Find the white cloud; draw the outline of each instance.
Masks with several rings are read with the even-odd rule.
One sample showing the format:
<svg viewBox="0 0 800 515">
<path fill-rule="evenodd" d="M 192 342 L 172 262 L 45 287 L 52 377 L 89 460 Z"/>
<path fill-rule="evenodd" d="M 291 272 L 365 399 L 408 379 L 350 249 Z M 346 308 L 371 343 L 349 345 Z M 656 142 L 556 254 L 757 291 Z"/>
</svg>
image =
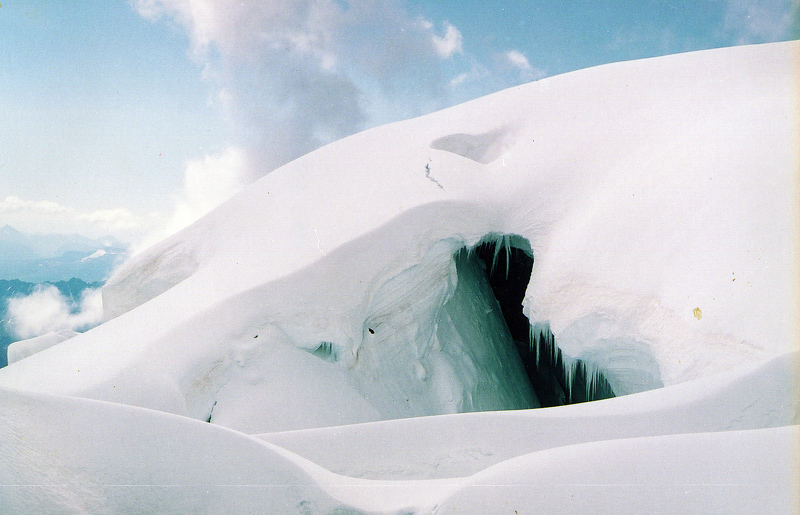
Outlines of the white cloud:
<svg viewBox="0 0 800 515">
<path fill-rule="evenodd" d="M 185 166 L 182 192 L 175 197 L 174 209 L 170 215 L 165 217 L 156 212 L 151 215 L 153 221 L 152 230 L 133 245 L 132 254 L 137 253 L 188 226 L 240 191 L 250 182 L 252 165 L 245 149 L 234 147 L 230 147 L 220 152 L 189 161 Z"/>
<path fill-rule="evenodd" d="M 541 79 L 548 74 L 543 70 L 533 67 L 526 56 L 521 52 L 517 50 L 509 50 L 502 55 L 507 64 L 519 71 L 519 79 L 524 82 Z"/>
<path fill-rule="evenodd" d="M 800 0 L 727 0 L 724 21 L 724 31 L 734 34 L 737 43 L 742 44 L 778 41 L 797 37 L 798 25 L 800 21 Z"/>
<path fill-rule="evenodd" d="M 491 76 L 490 70 L 485 66 L 477 62 L 473 62 L 470 71 L 462 73 L 451 79 L 449 84 L 452 89 L 466 83 L 480 81 Z"/>
<path fill-rule="evenodd" d="M 15 196 L 9 196 L 0 202 L 0 213 L 25 213 L 49 215 L 62 214 L 70 213 L 70 209 L 51 201 L 28 201 Z"/>
<path fill-rule="evenodd" d="M 68 329 L 79 331 L 85 331 L 103 322 L 102 296 L 99 289 L 95 290 L 90 289 L 84 290 L 81 298 L 73 301 L 64 297 L 55 286 L 49 285 L 36 290 L 28 296 L 9 298 L 7 306 L 7 314 L 9 318 L 9 326 L 16 337 L 21 339 L 34 337 L 53 331 Z"/>
<path fill-rule="evenodd" d="M 204 77 L 215 85 L 217 94 L 213 96 L 236 135 L 229 143 L 242 149 L 247 158 L 248 167 L 245 179 L 251 181 L 319 146 L 377 124 L 426 113 L 475 96 L 544 76 L 540 69 L 521 66 L 526 57 L 518 52 L 510 54 L 517 61 L 501 63 L 491 55 L 489 66 L 466 52 L 462 34 L 454 25 L 444 22 L 439 33 L 432 22 L 409 12 L 405 0 L 132 0 L 140 15 L 154 21 L 165 18 L 181 26 L 190 37 L 193 58 L 204 67 Z"/>
<path fill-rule="evenodd" d="M 448 84 L 451 91 L 470 91 L 473 97 L 487 94 L 502 89 L 522 83 L 540 79 L 547 76 L 547 72 L 532 65 L 526 56 L 521 51 L 512 49 L 504 52 L 496 53 L 492 55 L 488 66 L 476 59 L 469 57 L 470 69 L 453 77 Z"/>
<path fill-rule="evenodd" d="M 458 29 L 450 24 L 445 24 L 446 30 L 444 37 L 433 36 L 433 39 L 436 50 L 440 57 L 444 58 L 448 58 L 457 53 L 463 53 L 462 39 L 462 35 Z"/>
<path fill-rule="evenodd" d="M 531 70 L 531 66 L 526 56 L 521 52 L 517 50 L 509 50 L 505 55 L 509 63 L 513 66 L 521 70 Z"/>
<path fill-rule="evenodd" d="M 249 160 L 248 179 L 252 180 L 293 159 L 329 142 L 351 134 L 376 123 L 375 107 L 385 105 L 375 97 L 394 96 L 393 104 L 409 102 L 428 106 L 426 97 L 445 97 L 447 80 L 442 76 L 440 68 L 442 58 L 462 51 L 461 35 L 453 25 L 445 25 L 445 35 L 438 37 L 430 23 L 410 15 L 399 0 L 244 0 L 138 0 L 134 4 L 140 14 L 151 20 L 167 17 L 185 28 L 191 39 L 192 56 L 204 67 L 204 76 L 217 86 L 220 107 L 237 132 L 239 138 L 232 143 L 244 149 Z"/>
<path fill-rule="evenodd" d="M 539 71 L 529 65 L 521 70 L 519 61 L 488 67 L 464 52 L 463 34 L 449 22 L 442 25 L 443 34 L 436 32 L 433 22 L 410 14 L 401 0 L 132 0 L 139 14 L 152 21 L 165 18 L 183 28 L 191 39 L 191 55 L 203 68 L 203 76 L 215 86 L 214 100 L 234 132 L 228 150 L 190 162 L 185 170 L 184 190 L 176 200 L 176 210 L 157 237 L 163 237 L 191 223 L 245 185 L 280 166 L 320 146 L 373 125 L 436 110 L 460 100 L 494 91 L 535 77 Z M 442 67 L 464 66 L 468 69 L 454 78 L 445 75 Z M 511 55 L 527 61 L 520 52 Z M 156 234 L 146 242 L 154 243 Z"/>
<path fill-rule="evenodd" d="M 149 217 L 139 216 L 124 208 L 103 209 L 84 211 L 47 200 L 29 200 L 14 196 L 8 196 L 0 201 L 0 225 L 8 224 L 27 232 L 45 232 L 80 233 L 93 236 L 102 236 L 110 233 L 124 240 L 130 240 L 153 226 L 153 220 Z"/>
<path fill-rule="evenodd" d="M 140 218 L 127 209 L 123 208 L 115 208 L 117 209 L 96 210 L 88 213 L 84 213 L 76 215 L 77 220 L 84 221 L 101 227 L 115 233 L 121 231 L 140 230 L 143 224 Z"/>
</svg>

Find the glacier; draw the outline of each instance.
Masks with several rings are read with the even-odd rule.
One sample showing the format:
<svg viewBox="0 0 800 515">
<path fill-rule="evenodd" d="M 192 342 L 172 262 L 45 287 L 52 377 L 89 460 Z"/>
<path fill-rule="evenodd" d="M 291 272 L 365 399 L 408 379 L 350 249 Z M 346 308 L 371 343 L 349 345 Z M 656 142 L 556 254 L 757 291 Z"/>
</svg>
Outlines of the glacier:
<svg viewBox="0 0 800 515">
<path fill-rule="evenodd" d="M 798 508 L 798 447 L 798 212 L 800 43 L 790 42 L 704 51 L 601 66 L 526 84 L 419 118 L 371 129 L 323 147 L 272 172 L 189 227 L 131 258 L 102 289 L 107 323 L 23 358 L 1 370 L 0 502 L 16 513 L 36 505 L 40 512 L 182 512 L 365 513 L 484 513 L 507 509 L 620 511 L 707 512 L 713 505 L 731 513 L 792 513 Z"/>
</svg>

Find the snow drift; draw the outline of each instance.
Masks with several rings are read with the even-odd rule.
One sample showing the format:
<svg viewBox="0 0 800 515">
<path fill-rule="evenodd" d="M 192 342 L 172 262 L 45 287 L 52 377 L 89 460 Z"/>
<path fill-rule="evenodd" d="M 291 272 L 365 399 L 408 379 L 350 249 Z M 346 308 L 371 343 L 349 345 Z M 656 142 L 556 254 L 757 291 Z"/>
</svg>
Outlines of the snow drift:
<svg viewBox="0 0 800 515">
<path fill-rule="evenodd" d="M 62 342 L 79 334 L 71 329 L 60 329 L 62 330 L 48 332 L 42 335 L 14 342 L 9 345 L 7 351 L 8 363 L 13 363 Z"/>
<path fill-rule="evenodd" d="M 84 469 L 99 509 L 128 501 L 103 486 L 104 468 L 139 470 L 136 444 L 116 458 L 99 452 L 73 466 L 89 433 L 112 441 L 126 432 L 109 422 L 118 412 L 155 432 L 189 430 L 204 447 L 234 445 L 233 463 L 267 460 L 264 483 L 310 485 L 252 505 L 285 512 L 487 512 L 505 497 L 525 507 L 587 507 L 594 499 L 603 513 L 625 498 L 644 511 L 669 505 L 691 482 L 692 492 L 673 512 L 701 511 L 717 502 L 741 513 L 762 505 L 784 511 L 796 505 L 796 427 L 797 422 L 798 197 L 798 42 L 691 53 L 588 69 L 510 89 L 424 117 L 373 129 L 317 150 L 273 172 L 186 229 L 133 258 L 103 288 L 107 323 L 0 369 L 10 427 L 78 425 L 79 414 L 57 422 L 59 410 L 90 410 L 93 422 L 63 442 L 65 451 L 51 451 L 48 433 L 38 433 L 29 448 L 4 434 L 5 444 L 25 458 L 3 478 L 8 497 L 57 507 L 62 494 L 31 455 L 45 448 L 61 457 L 52 474 Z M 245 478 L 223 479 L 211 464 L 196 465 L 204 480 L 182 478 L 192 445 L 167 441 L 162 452 L 176 455 L 176 470 L 161 468 L 162 479 L 139 478 L 131 496 L 168 477 L 182 485 L 242 485 Z M 555 505 L 539 499 L 530 487 L 553 468 L 557 484 L 605 484 L 610 494 L 581 491 L 576 502 L 564 487 L 553 487 Z M 626 466 L 654 475 L 660 462 L 666 472 L 652 482 L 631 480 Z M 541 410 L 507 411 L 611 396 L 619 398 Z M 209 506 L 233 502 L 230 488 L 207 494 Z M 669 477 L 687 468 L 686 480 L 661 489 Z M 179 493 L 166 512 L 184 509 Z M 701 448 L 707 472 L 692 458 Z M 330 471 L 373 479 L 350 480 Z M 504 424 L 520 433 L 504 438 Z M 542 437 L 550 423 L 558 436 Z M 37 483 L 32 492 L 12 486 Z M 487 494 L 491 484 L 507 486 Z"/>
</svg>

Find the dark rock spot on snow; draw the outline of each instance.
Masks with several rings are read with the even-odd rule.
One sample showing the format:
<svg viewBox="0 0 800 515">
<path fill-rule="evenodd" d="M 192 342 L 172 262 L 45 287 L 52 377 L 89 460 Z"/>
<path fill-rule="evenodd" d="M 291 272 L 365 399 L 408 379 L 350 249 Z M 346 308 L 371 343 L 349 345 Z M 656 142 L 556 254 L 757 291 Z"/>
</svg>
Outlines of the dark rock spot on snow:
<svg viewBox="0 0 800 515">
<path fill-rule="evenodd" d="M 375 334 L 375 331 L 371 328 L 368 329 L 368 330 L 370 334 Z"/>
</svg>

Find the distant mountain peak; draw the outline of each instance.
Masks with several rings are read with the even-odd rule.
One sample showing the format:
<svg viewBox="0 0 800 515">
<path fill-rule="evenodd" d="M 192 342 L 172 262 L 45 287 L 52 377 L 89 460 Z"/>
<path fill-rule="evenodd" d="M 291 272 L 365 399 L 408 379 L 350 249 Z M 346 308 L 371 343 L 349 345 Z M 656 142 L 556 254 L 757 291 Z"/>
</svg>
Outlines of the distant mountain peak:
<svg viewBox="0 0 800 515">
<path fill-rule="evenodd" d="M 16 229 L 10 225 L 6 224 L 0 230 L 0 237 L 7 237 L 12 236 L 16 238 L 20 237 L 24 237 L 24 234 Z"/>
<path fill-rule="evenodd" d="M 63 280 L 74 276 L 90 281 L 104 280 L 127 253 L 127 245 L 110 236 L 91 238 L 76 234 L 26 234 L 7 224 L 0 228 L 0 279 L 21 279 L 32 282 Z"/>
</svg>

